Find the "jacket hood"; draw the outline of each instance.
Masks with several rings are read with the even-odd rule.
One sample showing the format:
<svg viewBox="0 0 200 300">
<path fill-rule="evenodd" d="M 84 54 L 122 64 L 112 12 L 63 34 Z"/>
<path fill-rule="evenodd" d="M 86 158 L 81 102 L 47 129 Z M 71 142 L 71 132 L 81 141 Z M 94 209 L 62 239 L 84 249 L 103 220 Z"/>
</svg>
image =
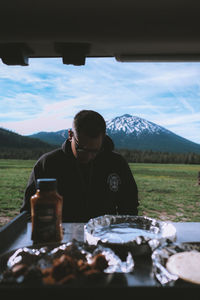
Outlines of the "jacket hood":
<svg viewBox="0 0 200 300">
<path fill-rule="evenodd" d="M 107 135 L 106 135 L 104 139 L 103 145 L 103 149 L 105 149 L 102 151 L 109 152 L 110 152 L 114 150 L 114 143 L 111 138 Z M 71 144 L 69 140 L 67 139 L 62 145 L 62 147 L 61 147 L 64 153 L 67 154 L 73 155 L 71 148 Z"/>
<path fill-rule="evenodd" d="M 114 149 L 114 143 L 112 139 L 107 135 L 106 135 L 103 143 L 103 147 L 105 151 L 113 151 Z"/>
</svg>

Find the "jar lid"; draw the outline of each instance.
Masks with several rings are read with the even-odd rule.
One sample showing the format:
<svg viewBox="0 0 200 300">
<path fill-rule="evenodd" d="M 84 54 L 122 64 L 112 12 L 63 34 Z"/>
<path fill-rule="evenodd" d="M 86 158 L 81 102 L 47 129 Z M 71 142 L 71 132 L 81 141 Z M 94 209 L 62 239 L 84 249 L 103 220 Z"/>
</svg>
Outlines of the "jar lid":
<svg viewBox="0 0 200 300">
<path fill-rule="evenodd" d="M 37 186 L 36 184 L 37 189 L 44 190 L 55 190 L 57 187 L 57 182 L 56 178 L 41 178 L 37 179 Z"/>
</svg>

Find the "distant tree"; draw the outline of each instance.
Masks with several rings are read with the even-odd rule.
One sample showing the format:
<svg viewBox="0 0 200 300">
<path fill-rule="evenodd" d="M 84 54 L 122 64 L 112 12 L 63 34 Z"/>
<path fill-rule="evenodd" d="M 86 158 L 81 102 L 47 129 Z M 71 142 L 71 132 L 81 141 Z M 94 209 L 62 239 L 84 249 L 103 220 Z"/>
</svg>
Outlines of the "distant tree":
<svg viewBox="0 0 200 300">
<path fill-rule="evenodd" d="M 116 151 L 120 153 L 128 162 L 143 163 L 159 163 L 168 164 L 166 163 L 175 164 L 200 164 L 200 154 L 192 153 L 182 153 L 162 152 L 158 152 L 150 150 L 145 150 L 143 151 L 137 150 L 117 149 Z"/>
</svg>

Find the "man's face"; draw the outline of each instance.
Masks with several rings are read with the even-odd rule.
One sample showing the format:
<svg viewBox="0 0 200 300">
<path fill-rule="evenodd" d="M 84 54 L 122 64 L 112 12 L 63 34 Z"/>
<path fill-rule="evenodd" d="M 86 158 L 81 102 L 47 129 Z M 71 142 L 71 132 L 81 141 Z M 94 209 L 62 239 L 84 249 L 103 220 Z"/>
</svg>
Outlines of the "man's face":
<svg viewBox="0 0 200 300">
<path fill-rule="evenodd" d="M 78 139 L 77 139 L 75 135 L 73 134 L 71 141 L 71 143 L 72 151 L 74 155 L 80 163 L 86 164 L 90 162 L 92 160 L 98 155 L 102 148 L 103 139 L 103 135 L 101 134 L 97 137 L 93 138 L 89 137 L 86 135 L 82 133 L 81 133 Z"/>
</svg>

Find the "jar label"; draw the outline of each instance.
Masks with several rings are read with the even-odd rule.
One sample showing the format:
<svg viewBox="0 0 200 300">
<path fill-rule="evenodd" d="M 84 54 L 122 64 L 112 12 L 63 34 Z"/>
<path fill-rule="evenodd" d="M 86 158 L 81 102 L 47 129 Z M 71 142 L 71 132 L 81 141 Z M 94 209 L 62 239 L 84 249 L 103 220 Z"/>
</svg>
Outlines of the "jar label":
<svg viewBox="0 0 200 300">
<path fill-rule="evenodd" d="M 52 242 L 56 241 L 57 237 L 57 230 L 56 226 L 57 220 L 56 213 L 56 207 L 55 205 L 51 205 L 37 204 L 35 206 L 34 223 L 34 227 L 32 231 L 32 238 L 34 241 L 41 242 Z"/>
</svg>

